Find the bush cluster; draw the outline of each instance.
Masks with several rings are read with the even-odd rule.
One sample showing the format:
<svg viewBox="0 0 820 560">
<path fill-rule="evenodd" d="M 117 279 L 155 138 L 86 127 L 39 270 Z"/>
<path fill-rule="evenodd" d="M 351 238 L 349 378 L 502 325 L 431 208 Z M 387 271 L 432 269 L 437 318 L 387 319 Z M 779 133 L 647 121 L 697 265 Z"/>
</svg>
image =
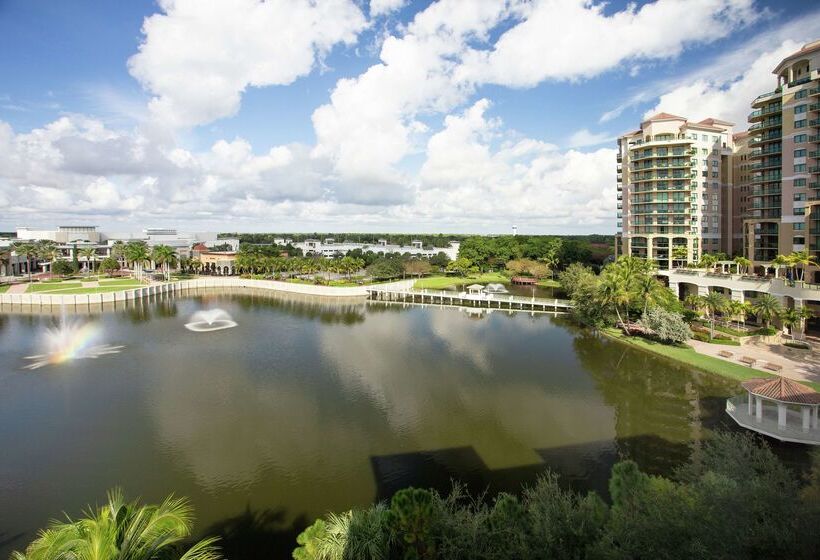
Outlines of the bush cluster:
<svg viewBox="0 0 820 560">
<path fill-rule="evenodd" d="M 594 493 L 580 494 L 561 487 L 555 474 L 547 473 L 519 496 L 503 493 L 491 500 L 471 499 L 458 487 L 447 497 L 422 488 L 399 491 L 389 503 L 319 519 L 299 536 L 293 556 L 296 560 L 389 559 L 662 559 L 815 558 L 820 550 L 820 465 L 812 471 L 808 486 L 801 488 L 800 479 L 774 456 L 770 449 L 748 434 L 718 434 L 698 451 L 697 458 L 677 471 L 672 479 L 644 474 L 632 460 L 615 464 L 609 484 L 611 505 Z"/>
</svg>

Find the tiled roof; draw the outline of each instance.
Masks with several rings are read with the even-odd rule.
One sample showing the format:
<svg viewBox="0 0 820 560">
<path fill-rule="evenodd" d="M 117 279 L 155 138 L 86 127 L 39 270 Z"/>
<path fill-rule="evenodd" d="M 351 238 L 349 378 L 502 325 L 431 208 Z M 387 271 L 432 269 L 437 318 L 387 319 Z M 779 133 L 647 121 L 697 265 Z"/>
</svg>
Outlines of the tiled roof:
<svg viewBox="0 0 820 560">
<path fill-rule="evenodd" d="M 699 122 L 699 124 L 703 124 L 712 126 L 716 125 L 733 126 L 736 124 L 730 122 L 718 119 L 712 118 L 708 118 Z"/>
<path fill-rule="evenodd" d="M 656 120 L 675 119 L 686 120 L 686 118 L 670 114 L 665 112 L 661 112 L 656 114 L 649 118 L 644 121 L 645 122 Z"/>
<path fill-rule="evenodd" d="M 820 394 L 807 386 L 779 376 L 772 379 L 752 379 L 742 382 L 741 385 L 753 394 L 765 398 L 787 403 L 804 404 L 820 404 Z"/>
</svg>

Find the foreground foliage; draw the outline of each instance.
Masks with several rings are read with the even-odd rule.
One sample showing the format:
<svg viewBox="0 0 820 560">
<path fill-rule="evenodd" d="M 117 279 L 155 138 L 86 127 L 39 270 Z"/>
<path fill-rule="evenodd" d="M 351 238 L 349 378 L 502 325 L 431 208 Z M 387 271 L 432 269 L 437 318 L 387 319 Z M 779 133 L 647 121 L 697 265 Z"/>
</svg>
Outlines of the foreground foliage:
<svg viewBox="0 0 820 560">
<path fill-rule="evenodd" d="M 388 506 L 382 504 L 320 519 L 300 535 L 293 557 L 299 560 L 385 559 L 563 559 L 816 558 L 820 548 L 820 533 L 815 529 L 820 519 L 820 467 L 816 464 L 806 486 L 768 448 L 749 434 L 718 434 L 671 478 L 647 475 L 631 460 L 615 464 L 610 481 L 611 506 L 593 492 L 583 495 L 561 487 L 555 474 L 548 473 L 519 497 L 501 493 L 491 502 L 467 497 L 458 487 L 446 498 L 433 491 L 409 488 L 396 494 Z"/>
<path fill-rule="evenodd" d="M 191 535 L 193 524 L 193 512 L 186 500 L 170 497 L 159 505 L 142 505 L 137 502 L 126 502 L 120 490 L 113 490 L 108 495 L 108 504 L 88 512 L 79 520 L 54 521 L 48 528 L 41 531 L 36 539 L 29 545 L 24 553 L 14 551 L 11 560 L 217 560 L 222 558 L 214 544 L 215 539 L 206 539 L 187 547 L 185 543 Z"/>
</svg>

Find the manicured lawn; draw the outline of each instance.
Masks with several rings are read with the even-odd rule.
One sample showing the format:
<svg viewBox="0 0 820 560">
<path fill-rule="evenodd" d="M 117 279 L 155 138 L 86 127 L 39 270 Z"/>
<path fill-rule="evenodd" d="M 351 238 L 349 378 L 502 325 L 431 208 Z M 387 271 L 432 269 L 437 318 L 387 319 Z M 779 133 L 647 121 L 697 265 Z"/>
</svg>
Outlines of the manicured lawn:
<svg viewBox="0 0 820 560">
<path fill-rule="evenodd" d="M 561 288 L 560 282 L 556 280 L 546 279 L 537 282 L 537 286 L 541 287 L 550 288 Z"/>
<path fill-rule="evenodd" d="M 443 289 L 463 284 L 480 283 L 501 283 L 508 284 L 510 281 L 508 277 L 499 273 L 487 273 L 479 275 L 465 277 L 459 276 L 436 276 L 420 279 L 414 284 L 414 288 L 419 289 Z"/>
<path fill-rule="evenodd" d="M 10 285 L 6 284 L 2 284 L 4 285 L 0 285 L 0 293 L 4 293 L 5 292 L 9 289 Z"/>
<path fill-rule="evenodd" d="M 125 278 L 123 279 L 100 279 L 99 282 L 101 286 L 126 286 L 139 287 L 145 285 L 136 280 L 132 279 Z"/>
<path fill-rule="evenodd" d="M 697 368 L 704 371 L 739 381 L 754 378 L 769 377 L 773 374 L 698 353 L 690 347 L 672 346 L 659 343 L 635 336 L 627 337 L 619 330 L 611 328 L 601 330 L 606 336 L 632 346 Z M 820 391 L 820 384 L 802 381 L 800 382 Z"/>
<path fill-rule="evenodd" d="M 48 292 L 70 288 L 79 288 L 82 286 L 80 282 L 46 282 L 44 283 L 34 283 L 28 286 L 27 292 L 31 293 L 42 292 Z"/>
</svg>

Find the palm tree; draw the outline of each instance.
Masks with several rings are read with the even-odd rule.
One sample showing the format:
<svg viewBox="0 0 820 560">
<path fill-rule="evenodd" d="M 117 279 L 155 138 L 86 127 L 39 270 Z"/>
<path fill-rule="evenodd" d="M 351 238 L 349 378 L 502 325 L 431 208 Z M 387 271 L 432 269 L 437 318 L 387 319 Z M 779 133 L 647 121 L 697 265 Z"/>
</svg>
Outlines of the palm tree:
<svg viewBox="0 0 820 560">
<path fill-rule="evenodd" d="M 762 293 L 755 301 L 752 306 L 753 313 L 759 318 L 763 320 L 767 329 L 770 327 L 771 320 L 779 315 L 782 310 L 782 306 L 779 300 L 775 297 L 767 293 Z"/>
<path fill-rule="evenodd" d="M 800 313 L 796 309 L 792 308 L 789 308 L 782 311 L 779 316 L 784 326 L 786 326 L 789 330 L 789 332 L 794 339 L 794 327 L 798 325 L 801 321 Z"/>
<path fill-rule="evenodd" d="M 170 267 L 176 265 L 178 261 L 178 258 L 174 249 L 167 245 L 160 244 L 154 247 L 151 253 L 151 258 L 162 270 L 166 281 L 170 281 Z"/>
<path fill-rule="evenodd" d="M 112 245 L 110 251 L 111 256 L 115 258 L 118 262 L 121 268 L 123 267 L 123 261 L 125 254 L 125 248 L 126 246 L 124 242 L 120 240 L 116 240 Z"/>
<path fill-rule="evenodd" d="M 706 253 L 702 255 L 700 260 L 697 265 L 701 268 L 709 269 L 713 269 L 716 265 L 719 259 L 714 255 Z"/>
<path fill-rule="evenodd" d="M 141 241 L 134 241 L 127 243 L 124 249 L 124 255 L 127 262 L 132 265 L 136 276 L 138 280 L 142 280 L 142 272 L 145 265 L 150 259 L 150 254 L 147 245 Z"/>
<path fill-rule="evenodd" d="M 677 245 L 673 246 L 671 254 L 673 262 L 683 263 L 685 265 L 688 260 L 688 249 L 686 245 Z"/>
<path fill-rule="evenodd" d="M 781 267 L 789 266 L 791 264 L 787 256 L 781 255 L 777 255 L 770 263 L 770 267 L 774 268 L 775 272 L 775 278 L 778 278 L 778 272 Z"/>
<path fill-rule="evenodd" d="M 736 320 L 738 329 L 745 322 L 746 316 L 750 309 L 749 303 L 742 302 L 735 300 L 728 301 L 727 309 L 728 313 Z"/>
<path fill-rule="evenodd" d="M 802 339 L 805 332 L 806 322 L 810 319 L 814 317 L 814 313 L 812 309 L 805 305 L 804 305 L 796 309 L 797 317 L 798 315 L 799 338 Z"/>
<path fill-rule="evenodd" d="M 724 295 L 715 291 L 710 291 L 707 295 L 703 296 L 702 301 L 704 307 L 707 311 L 710 322 L 710 340 L 714 338 L 714 330 L 716 314 L 725 310 L 727 306 L 728 302 Z"/>
<path fill-rule="evenodd" d="M 25 257 L 27 265 L 27 270 L 29 278 L 29 282 L 32 282 L 32 270 L 31 272 L 32 265 L 31 263 L 32 259 L 37 257 L 38 253 L 38 247 L 34 243 L 28 242 L 20 242 L 14 244 L 13 247 L 14 252 Z"/>
<path fill-rule="evenodd" d="M 629 303 L 631 299 L 628 285 L 625 280 L 624 276 L 612 270 L 605 270 L 601 277 L 601 281 L 599 287 L 599 295 L 602 305 L 613 305 L 619 323 L 627 336 L 630 334 L 628 326 L 624 321 L 618 307 L 623 306 L 628 320 Z"/>
<path fill-rule="evenodd" d="M 94 272 L 94 264 L 96 256 L 96 250 L 90 247 L 79 249 L 79 256 L 84 258 L 89 265 L 92 273 Z"/>
<path fill-rule="evenodd" d="M 650 304 L 656 305 L 667 298 L 669 292 L 663 284 L 651 275 L 646 274 L 639 277 L 635 280 L 635 288 L 638 299 L 643 299 L 644 304 L 642 313 L 646 313 Z"/>
<path fill-rule="evenodd" d="M 807 251 L 809 250 L 805 249 L 801 251 L 794 252 L 787 258 L 792 267 L 800 267 L 798 280 L 803 281 L 806 269 L 811 266 L 818 266 L 816 258 Z"/>
<path fill-rule="evenodd" d="M 2 273 L 0 276 L 4 276 L 8 275 L 9 266 L 11 262 L 11 250 L 7 249 L 0 249 L 0 268 L 2 269 Z"/>
<path fill-rule="evenodd" d="M 11 560 L 58 560 L 62 559 L 115 560 L 152 560 L 160 558 L 171 560 L 217 560 L 222 557 L 215 545 L 216 538 L 203 539 L 186 549 L 193 527 L 193 512 L 186 500 L 169 497 L 161 505 L 142 505 L 137 501 L 126 503 L 120 490 L 116 489 L 108 493 L 107 505 L 86 512 L 84 518 L 77 520 L 55 521 L 46 529 L 40 531 L 37 537 L 27 548 L 25 552 L 12 552 Z"/>
<path fill-rule="evenodd" d="M 752 264 L 752 261 L 742 256 L 738 256 L 734 258 L 734 262 L 736 265 L 738 274 L 746 274 Z"/>
</svg>

